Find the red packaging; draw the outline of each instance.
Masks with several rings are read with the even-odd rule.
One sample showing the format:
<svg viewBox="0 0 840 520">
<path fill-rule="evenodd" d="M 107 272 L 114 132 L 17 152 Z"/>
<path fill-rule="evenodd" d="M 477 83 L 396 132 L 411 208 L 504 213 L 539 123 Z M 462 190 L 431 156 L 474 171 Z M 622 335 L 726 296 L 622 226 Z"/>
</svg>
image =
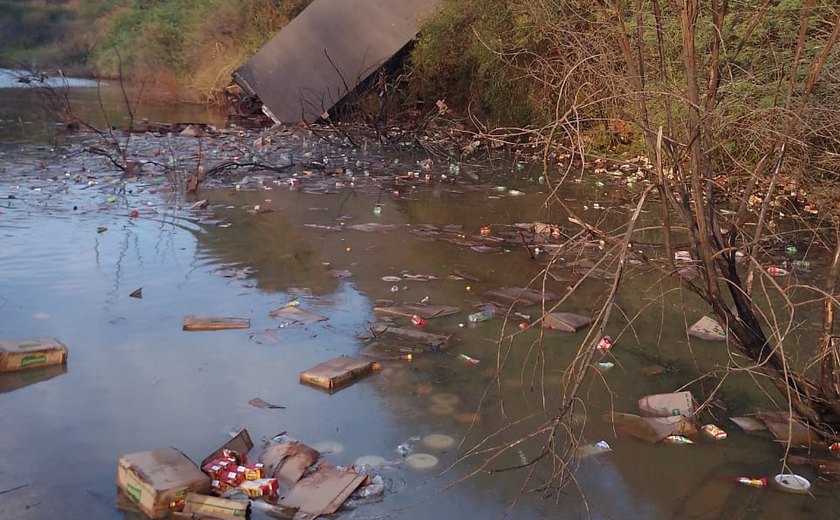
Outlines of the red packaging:
<svg viewBox="0 0 840 520">
<path fill-rule="evenodd" d="M 218 459 L 208 462 L 203 468 L 202 466 L 202 471 L 212 478 L 210 479 L 216 480 L 221 472 L 226 468 L 218 463 Z"/>
<path fill-rule="evenodd" d="M 833 453 L 840 453 L 840 442 L 835 442 L 835 443 L 830 444 L 828 449 Z"/>
<path fill-rule="evenodd" d="M 492 230 L 490 226 L 484 226 L 480 228 L 480 232 L 481 236 L 485 237 L 491 235 Z"/>
<path fill-rule="evenodd" d="M 245 482 L 245 476 L 244 472 L 241 473 L 237 471 L 224 471 L 218 476 L 218 480 L 232 487 L 238 487 L 241 483 Z"/>
<path fill-rule="evenodd" d="M 246 481 L 254 481 L 263 478 L 264 472 L 264 465 L 260 463 L 254 464 L 247 464 L 243 466 L 239 466 L 236 470 L 244 474 Z"/>
<path fill-rule="evenodd" d="M 412 324 L 418 327 L 420 327 L 424 326 L 426 322 L 425 321 L 421 316 L 417 315 L 413 315 L 411 319 Z"/>
<path fill-rule="evenodd" d="M 211 488 L 211 493 L 218 495 L 221 495 L 234 487 L 226 483 L 219 480 L 212 480 L 210 488 Z"/>
<path fill-rule="evenodd" d="M 222 458 L 229 460 L 236 465 L 240 465 L 247 464 L 248 460 L 246 455 L 229 449 L 224 449 L 222 452 Z"/>
<path fill-rule="evenodd" d="M 278 495 L 279 485 L 278 479 L 272 478 L 264 478 L 252 481 L 246 481 L 239 486 L 239 488 L 244 490 L 248 494 L 250 498 L 269 497 Z"/>
</svg>

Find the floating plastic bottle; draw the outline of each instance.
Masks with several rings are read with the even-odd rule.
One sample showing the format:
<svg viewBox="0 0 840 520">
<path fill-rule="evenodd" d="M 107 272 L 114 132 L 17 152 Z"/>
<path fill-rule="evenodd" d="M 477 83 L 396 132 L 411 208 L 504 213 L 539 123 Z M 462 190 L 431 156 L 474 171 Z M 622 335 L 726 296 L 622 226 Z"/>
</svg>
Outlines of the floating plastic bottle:
<svg viewBox="0 0 840 520">
<path fill-rule="evenodd" d="M 468 315 L 468 322 L 475 323 L 487 321 L 493 318 L 495 313 L 491 310 L 487 310 L 478 312 Z"/>
<path fill-rule="evenodd" d="M 768 485 L 768 481 L 766 477 L 762 477 L 758 479 L 747 477 L 738 477 L 735 479 L 738 483 L 752 487 L 759 488 L 763 488 Z"/>
<path fill-rule="evenodd" d="M 411 323 L 416 326 L 419 327 L 425 326 L 426 322 L 421 316 L 417 315 L 413 315 L 411 319 Z"/>
<path fill-rule="evenodd" d="M 776 266 L 770 266 L 767 268 L 767 272 L 772 276 L 776 277 L 785 276 L 789 274 L 789 273 L 786 269 Z"/>
<path fill-rule="evenodd" d="M 668 444 L 679 444 L 683 445 L 694 444 L 692 440 L 680 435 L 672 435 L 667 437 L 662 441 Z"/>
<path fill-rule="evenodd" d="M 478 364 L 481 361 L 479 360 L 471 357 L 465 354 L 460 354 L 459 353 L 458 358 L 463 360 L 472 365 Z"/>
</svg>

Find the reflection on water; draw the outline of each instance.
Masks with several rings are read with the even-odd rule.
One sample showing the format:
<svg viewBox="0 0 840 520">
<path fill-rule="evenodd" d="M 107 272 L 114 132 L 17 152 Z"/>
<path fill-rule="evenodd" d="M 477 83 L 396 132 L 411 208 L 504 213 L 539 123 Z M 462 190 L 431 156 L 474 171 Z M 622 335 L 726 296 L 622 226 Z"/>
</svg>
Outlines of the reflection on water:
<svg viewBox="0 0 840 520">
<path fill-rule="evenodd" d="M 460 225 L 465 237 L 490 224 L 496 234 L 515 232 L 511 224 L 541 220 L 562 221 L 563 214 L 547 214 L 539 185 L 520 178 L 506 180 L 523 185 L 524 197 L 501 196 L 489 185 L 475 189 L 465 185 L 407 188 L 397 198 L 387 188 L 336 188 L 324 195 L 316 189 L 288 190 L 285 179 L 265 178 L 271 190 L 204 190 L 210 210 L 195 210 L 169 194 L 164 181 L 148 176 L 122 184 L 106 172 L 92 172 L 96 182 L 74 181 L 74 172 L 99 165 L 82 156 L 59 157 L 22 147 L 0 181 L 0 336 L 14 338 L 56 336 L 71 349 L 67 372 L 31 372 L 0 379 L 0 469 L 0 491 L 25 486 L 0 496 L 0 518 L 122 518 L 114 506 L 114 470 L 119 454 L 172 444 L 198 460 L 231 431 L 246 426 L 256 440 L 284 431 L 311 444 L 340 443 L 343 448 L 325 456 L 331 463 L 348 464 L 369 454 L 400 462 L 397 446 L 407 443 L 440 459 L 437 468 L 421 472 L 400 464 L 389 471 L 392 492 L 383 502 L 358 509 L 360 518 L 496 518 L 503 514 L 521 489 L 527 470 L 481 473 L 437 495 L 447 485 L 479 468 L 489 456 L 471 456 L 440 475 L 477 443 L 511 448 L 487 467 L 489 471 L 529 462 L 539 454 L 540 440 L 511 444 L 516 438 L 550 418 L 563 391 L 561 371 L 577 353 L 586 332 L 564 334 L 533 329 L 518 330 L 519 316 L 505 325 L 516 337 L 503 345 L 507 361 L 495 380 L 501 318 L 469 327 L 465 318 L 495 287 L 525 284 L 540 273 L 545 257 L 532 260 L 510 239 L 500 251 L 484 253 L 416 231 L 423 225 Z M 723 443 L 699 442 L 693 446 L 649 445 L 616 433 L 599 419 L 603 410 L 633 411 L 643 394 L 671 391 L 692 379 L 689 347 L 704 368 L 730 363 L 722 344 L 686 341 L 680 308 L 693 318 L 703 315 L 701 303 L 640 270 L 632 270 L 609 333 L 617 338 L 614 368 L 586 382 L 575 415 L 585 424 L 583 442 L 608 441 L 613 451 L 582 461 L 575 482 L 559 494 L 526 493 L 511 518 L 637 518 L 641 519 L 742 518 L 749 513 L 772 518 L 831 518 L 838 504 L 827 488 L 816 486 L 817 499 L 733 486 L 730 476 L 776 474 L 781 451 L 770 440 L 748 437 L 720 418 L 730 435 Z M 332 357 L 357 354 L 364 344 L 358 337 L 375 319 L 374 302 L 381 299 L 460 306 L 460 314 L 427 320 L 426 331 L 453 334 L 457 340 L 448 353 L 426 353 L 411 360 L 386 363 L 382 371 L 332 395 L 298 384 L 299 372 Z M 251 329 L 215 332 L 182 332 L 181 319 L 188 314 L 250 318 Z M 284 328 L 267 313 L 290 300 L 329 318 L 327 322 Z M 609 286 L 593 279 L 560 309 L 588 314 L 599 307 Z M 756 390 L 744 396 L 743 378 L 732 376 L 721 393 L 738 414 L 764 399 Z M 456 446 L 438 451 L 410 439 L 435 432 L 454 437 Z M 639 369 L 654 362 L 665 364 L 670 371 L 654 379 L 639 375 Z M 541 464 L 528 488 L 537 488 L 550 476 L 551 464 Z M 267 411 L 247 404 L 255 396 L 287 408 Z M 430 275 L 430 280 L 383 281 L 383 276 Z M 562 295 L 569 283 L 545 279 L 546 289 Z M 395 225 L 384 232 L 352 228 L 367 223 Z M 541 309 L 530 305 L 516 310 L 535 319 Z M 481 361 L 473 366 L 455 356 L 462 353 Z M 450 279 L 454 272 L 466 273 L 479 280 Z M 714 384 L 701 381 L 691 388 L 709 391 Z M 143 299 L 128 297 L 142 286 Z M 391 156 L 370 161 L 390 165 Z M 567 198 L 585 198 L 585 188 Z"/>
<path fill-rule="evenodd" d="M 62 99 L 66 97 L 73 115 L 82 121 L 97 128 L 117 127 L 126 128 L 131 121 L 127 107 L 126 98 L 133 112 L 135 125 L 143 119 L 153 122 L 203 123 L 221 126 L 226 122 L 226 114 L 221 110 L 201 105 L 160 103 L 161 93 L 139 85 L 126 85 L 125 95 L 118 81 L 100 81 L 76 78 L 48 77 L 42 81 L 37 77 L 26 80 L 30 83 L 19 83 L 19 78 L 30 78 L 24 73 L 0 68 L 0 145 L 27 142 L 52 142 L 61 131 L 62 127 L 45 95 L 49 91 L 52 95 Z"/>
</svg>

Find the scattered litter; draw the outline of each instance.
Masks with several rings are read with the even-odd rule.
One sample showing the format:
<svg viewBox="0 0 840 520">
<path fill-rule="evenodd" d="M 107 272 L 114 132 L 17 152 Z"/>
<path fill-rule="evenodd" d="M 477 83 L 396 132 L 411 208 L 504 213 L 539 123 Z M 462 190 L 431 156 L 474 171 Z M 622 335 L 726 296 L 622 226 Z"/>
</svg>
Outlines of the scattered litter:
<svg viewBox="0 0 840 520">
<path fill-rule="evenodd" d="M 633 414 L 606 412 L 602 416 L 603 420 L 616 425 L 618 430 L 622 432 L 647 442 L 654 443 L 659 442 L 671 435 L 692 435 L 698 432 L 689 419 L 682 416 L 658 417 L 643 417 Z"/>
<path fill-rule="evenodd" d="M 367 375 L 380 369 L 380 364 L 368 360 L 349 357 L 339 357 L 322 363 L 300 373 L 300 382 L 323 388 L 331 392 L 342 389 L 363 376 Z"/>
<path fill-rule="evenodd" d="M 255 275 L 257 271 L 251 267 L 234 267 L 230 266 L 228 267 L 221 267 L 212 271 L 212 273 L 218 276 L 240 280 L 246 279 Z"/>
<path fill-rule="evenodd" d="M 727 432 L 717 426 L 713 424 L 707 424 L 702 426 L 700 430 L 704 434 L 708 437 L 715 440 L 722 440 L 727 438 Z"/>
<path fill-rule="evenodd" d="M 790 274 L 789 271 L 781 267 L 775 266 L 768 266 L 767 271 L 771 276 L 776 277 L 786 276 Z"/>
<path fill-rule="evenodd" d="M 792 418 L 788 412 L 762 411 L 756 411 L 756 417 L 765 424 L 777 441 L 794 446 L 802 446 L 807 447 L 818 446 L 822 443 L 819 436 L 811 429 L 804 425 L 802 421 L 795 414 Z"/>
<path fill-rule="evenodd" d="M 442 350 L 448 348 L 452 336 L 446 335 L 435 334 L 411 328 L 396 327 L 385 323 L 377 323 L 371 330 L 374 337 L 391 337 L 420 344 L 425 346 L 427 350 Z"/>
<path fill-rule="evenodd" d="M 55 339 L 30 339 L 26 340 L 0 340 L 0 373 L 17 371 L 56 365 L 65 365 L 68 357 L 68 348 L 62 343 Z"/>
<path fill-rule="evenodd" d="M 415 314 L 411 318 L 411 322 L 414 326 L 419 327 L 424 327 L 426 323 L 425 319 L 420 316 Z"/>
<path fill-rule="evenodd" d="M 753 417 L 731 417 L 730 420 L 741 428 L 748 433 L 752 433 L 761 431 L 765 431 L 768 429 L 763 422 Z"/>
<path fill-rule="evenodd" d="M 216 330 L 245 329 L 250 328 L 250 320 L 242 318 L 220 317 L 185 316 L 183 322 L 183 330 L 188 331 L 211 331 Z"/>
<path fill-rule="evenodd" d="M 543 325 L 548 328 L 569 332 L 574 332 L 591 324 L 593 319 L 589 317 L 567 312 L 554 312 L 546 314 L 543 318 Z"/>
<path fill-rule="evenodd" d="M 491 308 L 474 313 L 468 315 L 467 318 L 470 323 L 476 323 L 488 321 L 492 319 L 495 315 L 495 310 Z"/>
<path fill-rule="evenodd" d="M 471 357 L 467 355 L 462 353 L 463 354 L 458 354 L 457 358 L 466 361 L 468 364 L 473 365 L 480 363 L 480 360 Z"/>
<path fill-rule="evenodd" d="M 763 488 L 768 485 L 768 481 L 766 477 L 762 477 L 757 479 L 749 477 L 736 477 L 734 482 L 748 486 L 758 488 Z"/>
<path fill-rule="evenodd" d="M 616 365 L 612 362 L 595 362 L 595 367 L 600 370 L 605 371 L 610 369 L 614 367 Z"/>
<path fill-rule="evenodd" d="M 143 295 L 142 294 L 142 287 L 141 287 L 129 293 L 129 297 L 140 299 L 142 299 Z"/>
<path fill-rule="evenodd" d="M 613 450 L 606 441 L 602 440 L 592 444 L 580 446 L 576 449 L 576 454 L 579 459 L 583 459 L 611 451 Z"/>
<path fill-rule="evenodd" d="M 438 458 L 430 454 L 420 453 L 415 453 L 406 457 L 406 463 L 412 468 L 418 470 L 426 470 L 435 467 L 438 463 Z"/>
<path fill-rule="evenodd" d="M 674 252 L 674 260 L 677 262 L 692 262 L 691 252 L 684 250 L 679 250 Z"/>
<path fill-rule="evenodd" d="M 669 444 L 674 444 L 683 445 L 694 444 L 694 442 L 686 437 L 679 435 L 668 435 L 663 441 L 664 443 Z"/>
<path fill-rule="evenodd" d="M 599 341 L 595 348 L 603 357 L 606 353 L 610 351 L 613 346 L 613 339 L 608 335 L 604 335 Z"/>
<path fill-rule="evenodd" d="M 704 316 L 690 327 L 688 330 L 689 335 L 702 339 L 712 341 L 722 341 L 726 339 L 725 331 L 717 321 L 710 317 Z"/>
<path fill-rule="evenodd" d="M 456 314 L 462 310 L 456 307 L 441 305 L 431 305 L 420 303 L 404 303 L 397 305 L 383 305 L 374 307 L 374 312 L 399 316 L 404 317 L 412 317 L 415 315 L 419 316 L 426 320 Z"/>
<path fill-rule="evenodd" d="M 773 482 L 778 489 L 789 493 L 800 494 L 808 494 L 811 484 L 809 480 L 797 474 L 778 474 L 773 477 Z"/>
<path fill-rule="evenodd" d="M 403 278 L 396 276 L 384 276 L 380 279 L 383 281 L 392 283 L 395 282 L 401 282 Z"/>
<path fill-rule="evenodd" d="M 103 226 L 99 226 L 98 228 L 97 226 L 97 233 L 101 234 L 102 233 L 106 232 L 108 229 L 108 228 Z"/>
<path fill-rule="evenodd" d="M 265 409 L 284 409 L 286 407 L 273 404 L 266 401 L 258 397 L 255 397 L 248 401 L 249 404 L 255 407 Z"/>
</svg>

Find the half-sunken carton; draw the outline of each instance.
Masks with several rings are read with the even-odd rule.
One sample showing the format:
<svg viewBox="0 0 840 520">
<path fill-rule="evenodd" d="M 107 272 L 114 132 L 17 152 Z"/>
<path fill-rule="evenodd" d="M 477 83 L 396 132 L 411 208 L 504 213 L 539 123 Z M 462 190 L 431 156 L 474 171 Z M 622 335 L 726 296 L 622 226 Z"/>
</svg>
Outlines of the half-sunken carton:
<svg viewBox="0 0 840 520">
<path fill-rule="evenodd" d="M 184 508 L 189 493 L 208 494 L 210 490 L 210 477 L 200 470 L 198 466 L 177 448 L 167 447 L 144 452 L 122 455 L 118 462 L 117 481 L 118 488 L 144 513 L 154 519 L 166 517 L 171 511 L 179 511 Z M 246 429 L 203 460 L 202 465 L 218 455 L 225 447 L 245 454 L 254 446 Z"/>
<path fill-rule="evenodd" d="M 8 372 L 53 365 L 61 365 L 67 362 L 68 350 L 66 346 L 57 340 L 53 339 L 29 339 L 27 340 L 0 340 L 0 372 Z"/>
</svg>

